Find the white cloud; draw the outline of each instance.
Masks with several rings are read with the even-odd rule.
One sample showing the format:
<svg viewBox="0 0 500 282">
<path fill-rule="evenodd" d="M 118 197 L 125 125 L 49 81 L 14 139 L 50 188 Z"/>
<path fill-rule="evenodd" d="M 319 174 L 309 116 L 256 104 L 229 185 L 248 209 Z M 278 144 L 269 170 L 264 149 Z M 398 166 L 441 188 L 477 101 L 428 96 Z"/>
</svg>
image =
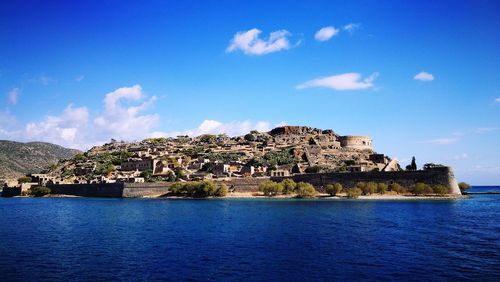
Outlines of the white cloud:
<svg viewBox="0 0 500 282">
<path fill-rule="evenodd" d="M 233 52 L 239 49 L 248 55 L 262 55 L 266 54 L 280 51 L 285 50 L 291 48 L 290 43 L 287 37 L 292 35 L 286 30 L 280 30 L 271 32 L 267 40 L 260 39 L 259 36 L 262 32 L 262 31 L 256 28 L 254 28 L 247 31 L 241 31 L 236 33 L 231 41 L 229 46 L 227 47 L 226 52 Z"/>
<path fill-rule="evenodd" d="M 367 78 L 363 79 L 359 73 L 346 73 L 342 74 L 336 75 L 310 80 L 295 87 L 298 89 L 312 88 L 319 87 L 329 88 L 340 91 L 347 90 L 351 90 L 368 89 L 374 87 L 373 81 L 378 77 L 378 73 L 374 73 Z"/>
<path fill-rule="evenodd" d="M 421 142 L 421 143 L 425 143 L 437 145 L 448 145 L 453 144 L 459 141 L 461 139 L 457 138 L 439 138 L 437 139 L 433 139 Z"/>
<path fill-rule="evenodd" d="M 343 27 L 344 30 L 349 32 L 351 34 L 361 26 L 361 24 L 357 23 L 350 23 L 344 26 Z"/>
<path fill-rule="evenodd" d="M 500 98 L 496 98 L 495 101 L 496 103 L 500 103 Z"/>
<path fill-rule="evenodd" d="M 140 85 L 135 85 L 131 87 L 123 87 L 105 95 L 104 102 L 104 112 L 95 118 L 91 118 L 89 111 L 86 107 L 75 107 L 68 105 L 60 115 L 48 115 L 40 121 L 30 122 L 23 126 L 12 126 L 15 122 L 15 118 L 8 113 L 0 112 L 0 138 L 4 138 L 22 141 L 42 141 L 49 142 L 72 148 L 87 149 L 94 145 L 102 144 L 112 138 L 130 141 L 152 136 L 157 133 L 151 130 L 159 123 L 159 114 L 141 114 L 156 101 L 156 97 L 146 98 Z M 127 102 L 127 106 L 121 105 L 123 101 Z"/>
<path fill-rule="evenodd" d="M 252 130 L 256 130 L 262 132 L 266 132 L 270 130 L 270 123 L 267 121 L 260 121 L 256 122 L 246 121 L 233 121 L 225 123 L 214 120 L 210 120 L 206 119 L 197 128 L 181 131 L 166 133 L 165 132 L 164 136 L 174 136 L 181 135 L 198 136 L 204 134 L 220 134 L 224 133 L 230 136 L 238 136 L 246 134 Z"/>
<path fill-rule="evenodd" d="M 338 34 L 340 30 L 332 26 L 328 26 L 322 28 L 315 33 L 315 39 L 318 41 L 326 41 L 330 39 L 334 36 Z"/>
<path fill-rule="evenodd" d="M 153 104 L 156 100 L 155 96 L 145 101 L 145 96 L 140 85 L 135 85 L 131 87 L 123 87 L 107 94 L 104 99 L 105 109 L 104 113 L 100 116 L 94 119 L 94 124 L 98 132 L 103 136 L 107 136 L 111 138 L 128 140 L 142 138 L 149 135 L 151 130 L 158 124 L 160 118 L 158 114 L 144 115 L 139 114 L 144 111 Z M 133 106 L 125 107 L 120 104 L 120 101 L 139 102 L 140 104 Z"/>
<path fill-rule="evenodd" d="M 7 94 L 7 96 L 9 104 L 13 105 L 17 104 L 19 93 L 20 95 L 20 91 L 19 88 L 12 88 Z"/>
<path fill-rule="evenodd" d="M 89 110 L 85 107 L 74 107 L 70 104 L 65 109 L 61 115 L 57 116 L 48 116 L 43 120 L 39 122 L 32 122 L 27 124 L 19 137 L 24 140 L 44 141 L 58 144 L 64 146 L 74 148 L 81 148 L 87 145 L 88 139 L 88 131 L 87 129 L 89 117 Z"/>
<path fill-rule="evenodd" d="M 416 80 L 425 81 L 430 81 L 434 80 L 434 76 L 431 74 L 424 71 L 422 71 L 414 76 L 415 81 Z"/>
</svg>

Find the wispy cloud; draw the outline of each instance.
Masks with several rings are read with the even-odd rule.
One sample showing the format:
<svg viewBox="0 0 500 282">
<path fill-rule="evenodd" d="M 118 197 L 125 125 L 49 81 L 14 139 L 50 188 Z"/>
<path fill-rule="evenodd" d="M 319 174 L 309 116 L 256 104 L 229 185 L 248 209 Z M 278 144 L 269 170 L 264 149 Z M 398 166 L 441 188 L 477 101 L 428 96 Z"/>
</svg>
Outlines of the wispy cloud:
<svg viewBox="0 0 500 282">
<path fill-rule="evenodd" d="M 378 73 L 374 73 L 371 75 L 363 79 L 360 73 L 345 73 L 344 74 L 334 75 L 311 80 L 296 86 L 297 89 L 314 88 L 320 87 L 324 88 L 328 88 L 340 91 L 350 90 L 354 90 L 367 89 L 374 87 L 373 81 L 378 77 Z"/>
<path fill-rule="evenodd" d="M 83 75 L 78 75 L 75 79 L 76 82 L 80 82 L 86 77 Z"/>
<path fill-rule="evenodd" d="M 334 36 L 338 34 L 340 30 L 332 26 L 328 26 L 322 28 L 315 33 L 315 39 L 318 41 L 327 41 L 333 37 Z"/>
<path fill-rule="evenodd" d="M 458 138 L 436 138 L 438 139 L 433 139 L 420 142 L 420 143 L 424 143 L 438 145 L 448 145 L 457 143 L 460 139 Z"/>
<path fill-rule="evenodd" d="M 42 84 L 42 85 L 46 86 L 56 81 L 56 80 L 42 73 L 42 74 L 29 80 L 29 82 Z"/>
<path fill-rule="evenodd" d="M 500 103 L 500 98 L 496 98 L 495 101 L 496 103 Z"/>
<path fill-rule="evenodd" d="M 229 53 L 237 50 L 241 50 L 248 55 L 263 55 L 284 50 L 291 48 L 290 43 L 288 39 L 292 34 L 286 30 L 280 30 L 271 32 L 267 40 L 259 38 L 262 31 L 256 28 L 254 28 L 247 31 L 241 31 L 236 33 L 225 51 Z"/>
<path fill-rule="evenodd" d="M 492 127 L 480 127 L 475 130 L 475 133 L 480 134 L 484 133 L 498 130 L 498 128 Z"/>
<path fill-rule="evenodd" d="M 350 32 L 348 33 L 353 34 L 356 30 L 360 28 L 361 24 L 357 23 L 350 23 L 344 26 L 343 27 L 344 30 Z"/>
<path fill-rule="evenodd" d="M 434 80 L 434 76 L 431 74 L 424 71 L 422 71 L 414 76 L 415 81 L 416 80 L 423 81 L 430 81 Z"/>
<path fill-rule="evenodd" d="M 11 105 L 13 105 L 17 104 L 18 100 L 18 96 L 20 95 L 20 91 L 18 87 L 11 89 L 7 94 L 8 103 Z"/>
<path fill-rule="evenodd" d="M 469 157 L 467 153 L 464 153 L 456 155 L 454 157 L 455 160 L 460 160 L 467 159 Z"/>
</svg>

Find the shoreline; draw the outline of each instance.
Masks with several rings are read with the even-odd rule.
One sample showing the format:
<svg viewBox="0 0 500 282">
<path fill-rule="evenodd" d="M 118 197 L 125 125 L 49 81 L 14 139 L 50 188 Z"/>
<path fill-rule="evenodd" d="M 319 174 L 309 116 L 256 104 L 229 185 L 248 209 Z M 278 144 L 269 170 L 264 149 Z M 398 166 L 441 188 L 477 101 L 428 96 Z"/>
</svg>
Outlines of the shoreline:
<svg viewBox="0 0 500 282">
<path fill-rule="evenodd" d="M 293 194 L 288 195 L 266 196 L 252 192 L 233 192 L 223 197 L 215 197 L 199 198 L 175 196 L 144 197 L 142 198 L 154 198 L 177 199 L 252 199 L 287 200 L 291 199 L 304 200 L 326 200 L 330 201 L 349 200 L 451 200 L 468 199 L 472 197 L 465 195 L 451 195 L 439 196 L 435 195 L 429 196 L 400 195 L 389 194 L 379 195 L 381 194 L 373 195 L 363 195 L 356 198 L 349 198 L 345 195 L 335 196 L 331 196 L 327 194 L 319 194 L 315 197 L 309 198 L 298 198 Z"/>
<path fill-rule="evenodd" d="M 454 195 L 452 194 L 443 196 L 433 195 L 423 196 L 388 194 L 382 194 L 362 195 L 357 198 L 348 198 L 344 193 L 338 196 L 331 196 L 328 194 L 321 193 L 314 197 L 310 198 L 297 198 L 295 194 L 271 196 L 265 196 L 259 193 L 253 192 L 231 192 L 223 197 L 202 197 L 170 196 L 161 195 L 137 197 L 123 198 L 121 199 L 159 199 L 182 200 L 193 200 L 219 199 L 223 200 L 226 199 L 230 200 L 245 199 L 279 200 L 289 200 L 293 199 L 300 200 L 313 200 L 334 201 L 357 200 L 389 200 L 394 201 L 417 200 L 452 200 L 469 199 L 472 197 L 468 195 Z M 50 194 L 41 197 L 25 196 L 15 196 L 11 198 L 101 198 L 99 197 L 88 197 L 72 195 L 58 194 Z"/>
</svg>

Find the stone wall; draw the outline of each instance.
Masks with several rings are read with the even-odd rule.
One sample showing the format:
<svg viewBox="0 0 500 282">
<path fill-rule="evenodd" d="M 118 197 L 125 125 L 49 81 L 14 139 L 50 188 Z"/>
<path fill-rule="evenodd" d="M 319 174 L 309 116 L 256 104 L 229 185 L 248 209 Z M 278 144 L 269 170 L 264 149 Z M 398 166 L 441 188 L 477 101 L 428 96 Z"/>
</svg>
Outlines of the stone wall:
<svg viewBox="0 0 500 282">
<path fill-rule="evenodd" d="M 451 168 L 447 167 L 440 167 L 426 170 L 414 171 L 401 171 L 379 172 L 361 172 L 339 173 L 300 174 L 289 177 L 272 177 L 271 180 L 280 182 L 285 179 L 290 178 L 297 182 L 306 182 L 314 185 L 317 190 L 324 193 L 324 188 L 327 184 L 340 183 L 345 187 L 349 188 L 355 186 L 357 182 L 373 182 L 390 184 L 391 183 L 398 183 L 405 187 L 410 187 L 416 183 L 421 182 L 432 185 L 440 184 L 450 188 L 450 193 L 455 194 L 461 194 Z"/>
<path fill-rule="evenodd" d="M 236 192 L 257 192 L 260 184 L 261 183 L 270 179 L 267 177 L 260 177 L 258 178 L 235 178 L 220 180 L 214 179 L 215 184 L 216 183 L 222 183 L 226 184 L 229 188 L 231 190 L 232 188 Z"/>
<path fill-rule="evenodd" d="M 163 182 L 161 183 L 114 183 L 92 184 L 71 184 L 53 185 L 49 186 L 53 194 L 57 194 L 72 195 L 86 197 L 107 197 L 122 198 L 120 197 L 128 198 L 139 197 L 158 196 L 166 194 L 168 192 L 169 188 L 172 183 Z"/>
<path fill-rule="evenodd" d="M 19 187 L 4 187 L 1 194 L 2 197 L 9 197 L 20 196 L 22 192 L 22 189 Z"/>
<path fill-rule="evenodd" d="M 122 197 L 126 198 L 143 197 L 151 197 L 160 196 L 168 193 L 170 186 L 174 183 L 168 182 L 161 182 L 157 183 L 125 183 L 124 186 Z"/>
<path fill-rule="evenodd" d="M 363 150 L 368 149 L 372 149 L 372 141 L 370 137 L 368 136 L 340 136 L 339 139 L 340 142 L 342 147 L 346 148 L 350 148 Z"/>
<path fill-rule="evenodd" d="M 47 186 L 51 189 L 51 193 L 54 194 L 72 195 L 84 197 L 109 197 L 118 198 L 123 197 L 124 183 L 107 183 L 105 184 L 69 184 L 51 185 Z"/>
</svg>

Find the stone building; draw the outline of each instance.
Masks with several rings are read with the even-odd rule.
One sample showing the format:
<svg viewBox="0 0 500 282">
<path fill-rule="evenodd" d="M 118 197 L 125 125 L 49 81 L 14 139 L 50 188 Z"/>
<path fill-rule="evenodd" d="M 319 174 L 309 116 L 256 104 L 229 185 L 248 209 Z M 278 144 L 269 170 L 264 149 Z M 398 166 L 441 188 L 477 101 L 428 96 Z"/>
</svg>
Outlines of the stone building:
<svg viewBox="0 0 500 282">
<path fill-rule="evenodd" d="M 339 139 L 340 143 L 343 148 L 348 148 L 362 150 L 373 150 L 371 137 L 367 136 L 340 136 Z"/>
</svg>

